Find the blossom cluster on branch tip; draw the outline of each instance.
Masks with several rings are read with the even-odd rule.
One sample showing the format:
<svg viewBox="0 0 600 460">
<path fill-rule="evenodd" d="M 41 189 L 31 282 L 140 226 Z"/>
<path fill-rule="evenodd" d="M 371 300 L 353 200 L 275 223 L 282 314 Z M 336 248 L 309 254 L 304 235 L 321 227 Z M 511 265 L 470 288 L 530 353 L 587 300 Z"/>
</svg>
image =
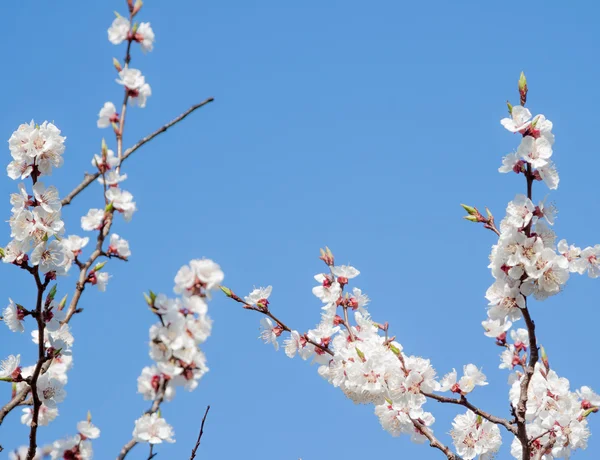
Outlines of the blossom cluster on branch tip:
<svg viewBox="0 0 600 460">
<path fill-rule="evenodd" d="M 226 295 L 243 304 L 244 308 L 263 313 L 260 338 L 278 348 L 281 335 L 287 334 L 283 342 L 286 355 L 292 358 L 297 355 L 304 359 L 319 364 L 318 373 L 333 386 L 339 388 L 349 399 L 358 404 L 371 404 L 383 428 L 395 437 L 405 433 L 416 443 L 427 442 L 435 419 L 431 413 L 424 410 L 427 395 L 436 391 L 450 391 L 464 395 L 472 391 L 475 387 L 487 384 L 485 376 L 473 363 L 464 367 L 464 376 L 457 380 L 456 370 L 447 375 L 440 383 L 429 360 L 420 357 L 404 354 L 402 345 L 392 337 L 388 337 L 388 325 L 379 323 L 373 320 L 367 307 L 370 302 L 369 297 L 356 287 L 348 289 L 349 283 L 361 273 L 350 265 L 335 265 L 333 255 L 328 248 L 321 251 L 321 258 L 327 265 L 329 271 L 315 275 L 315 279 L 319 284 L 313 288 L 313 293 L 322 303 L 321 320 L 315 328 L 303 333 L 290 329 L 272 314 L 269 307 L 272 287 L 254 289 L 250 294 L 242 299 L 227 288 L 221 288 Z M 492 454 L 498 450 L 502 440 L 497 429 L 490 433 L 486 430 L 486 436 L 476 440 L 473 452 L 480 454 Z M 476 430 L 474 420 L 472 430 Z"/>
<path fill-rule="evenodd" d="M 135 41 L 140 43 L 143 51 L 152 51 L 155 38 L 154 32 L 151 27 L 150 23 L 144 22 L 136 24 L 132 27 L 130 21 L 117 13 L 117 16 L 108 30 L 108 38 L 111 43 L 117 45 L 121 44 L 125 40 Z"/>
<path fill-rule="evenodd" d="M 68 380 L 67 372 L 72 366 L 72 347 L 74 339 L 67 324 L 60 324 L 64 317 L 64 301 L 56 302 L 54 298 L 56 290 L 52 289 L 46 298 L 42 312 L 42 318 L 44 322 L 44 351 L 50 364 L 45 373 L 39 376 L 36 387 L 38 397 L 41 403 L 38 419 L 38 425 L 46 425 L 57 417 L 58 411 L 57 405 L 65 399 L 66 395 L 65 386 Z M 20 391 L 30 386 L 30 380 L 34 373 L 35 365 L 20 367 L 20 355 L 12 355 L 0 365 L 0 379 L 14 382 L 15 391 Z M 25 407 L 20 421 L 26 425 L 31 425 L 33 412 L 32 407 Z M 32 340 L 35 344 L 39 344 L 39 334 L 37 328 L 31 332 Z M 7 323 L 7 312 L 16 307 L 12 300 L 10 305 L 4 310 L 4 319 Z M 24 331 L 23 325 L 19 322 L 20 332 Z M 32 314 L 28 310 L 27 315 Z"/>
<path fill-rule="evenodd" d="M 354 267 L 337 265 L 330 249 L 322 250 L 320 258 L 329 270 L 314 277 L 318 283 L 312 293 L 323 302 L 320 324 L 304 334 L 288 327 L 273 314 L 270 305 L 271 287 L 255 289 L 243 299 L 225 287 L 221 288 L 224 293 L 247 309 L 262 313 L 260 338 L 278 349 L 280 336 L 288 334 L 282 343 L 289 358 L 298 355 L 319 364 L 318 373 L 355 403 L 372 404 L 383 428 L 394 436 L 407 433 L 414 442 L 426 442 L 440 450 L 450 459 L 457 456 L 436 439 L 431 428 L 435 420 L 432 414 L 423 409 L 428 398 L 466 407 L 468 411 L 455 417 L 450 434 L 457 454 L 464 459 L 493 459 L 502 444 L 500 425 L 513 435 L 510 453 L 519 460 L 524 454 L 539 459 L 569 458 L 574 450 L 586 448 L 589 432 L 587 417 L 600 409 L 600 397 L 587 386 L 573 392 L 569 388 L 569 381 L 550 369 L 545 349 L 541 348 L 541 360 L 537 360 L 538 347 L 527 305 L 528 296 L 543 300 L 560 293 L 571 273 L 587 274 L 591 279 L 600 276 L 600 245 L 581 249 L 562 240 L 556 244 L 556 236 L 551 227 L 555 221 L 557 209 L 545 199 L 536 204 L 532 201 L 532 185 L 542 180 L 552 189 L 558 188 L 559 176 L 551 159 L 555 139 L 552 132 L 553 124 L 542 115 L 533 116 L 524 106 L 527 92 L 526 80 L 522 75 L 519 85 L 522 106 L 509 105 L 510 117 L 500 121 L 508 131 L 522 135 L 517 151 L 505 157 L 499 172 L 513 172 L 525 175 L 528 195 L 518 195 L 508 204 L 505 217 L 497 229 L 493 214 L 487 209 L 487 218 L 475 208 L 463 204 L 469 221 L 482 223 L 500 237 L 493 247 L 489 267 L 495 280 L 486 293 L 488 318 L 482 323 L 487 337 L 492 337 L 502 349 L 500 367 L 515 371 L 509 379 L 513 420 L 498 418 L 475 407 L 465 397 L 477 387 L 488 383 L 481 369 L 473 364 L 464 365 L 462 377 L 453 369 L 439 381 L 429 359 L 405 354 L 396 337 L 388 337 L 388 324 L 374 321 L 367 307 L 370 299 L 358 288 L 348 289 L 349 282 L 360 274 Z M 527 328 L 511 329 L 513 324 L 525 316 Z M 458 398 L 447 398 L 433 392 L 453 392 Z"/>
<path fill-rule="evenodd" d="M 0 253 L 4 263 L 11 263 L 26 269 L 39 266 L 39 272 L 50 279 L 67 274 L 73 261 L 73 254 L 69 246 L 69 241 L 63 238 L 65 230 L 61 215 L 61 201 L 57 189 L 53 186 L 46 186 L 39 178 L 51 175 L 53 167 L 60 167 L 63 163 L 64 144 L 65 138 L 60 135 L 60 130 L 51 123 L 45 122 L 39 126 L 33 121 L 28 124 L 22 124 L 11 136 L 8 142 L 13 161 L 7 167 L 8 175 L 13 179 L 22 179 L 31 178 L 32 185 L 30 194 L 24 182 L 19 183 L 17 193 L 12 193 L 10 199 L 12 215 L 9 220 L 12 239 Z"/>
<path fill-rule="evenodd" d="M 503 350 L 499 367 L 513 371 L 509 378 L 510 389 L 509 398 L 515 412 L 524 400 L 526 428 L 530 441 L 532 458 L 569 458 L 573 450 L 586 447 L 589 432 L 587 416 L 597 410 L 597 397 L 591 390 L 569 391 L 569 381 L 549 368 L 547 357 L 543 348 L 541 362 L 531 362 L 531 328 L 510 330 L 514 323 L 522 318 L 527 306 L 527 298 L 532 296 L 541 301 L 562 291 L 571 273 L 588 274 L 590 278 L 596 278 L 600 273 L 599 261 L 600 245 L 583 249 L 569 244 L 563 239 L 556 243 L 557 238 L 553 228 L 557 212 L 555 206 L 543 200 L 536 204 L 532 201 L 532 187 L 535 182 L 543 180 L 550 189 L 556 189 L 560 181 L 552 159 L 555 137 L 552 132 L 553 124 L 543 115 L 532 116 L 530 111 L 521 105 L 512 107 L 509 103 L 510 118 L 501 119 L 501 124 L 509 131 L 522 136 L 517 150 L 505 157 L 499 171 L 503 173 L 513 172 L 525 175 L 528 195 L 519 194 L 508 204 L 505 218 L 501 221 L 498 243 L 492 247 L 489 267 L 495 280 L 485 294 L 488 301 L 487 319 L 482 322 L 486 336 L 494 338 Z M 523 447 L 519 438 L 515 437 L 510 451 L 515 458 L 522 459 Z M 520 91 L 527 93 L 523 75 L 520 82 Z M 585 392 L 595 404 L 581 397 Z M 523 394 L 523 384 L 527 390 Z"/>
<path fill-rule="evenodd" d="M 175 395 L 176 387 L 183 387 L 189 391 L 195 390 L 201 377 L 208 371 L 204 354 L 199 347 L 210 335 L 212 322 L 207 313 L 208 309 L 207 302 L 210 298 L 210 291 L 216 289 L 223 279 L 224 275 L 218 264 L 208 259 L 195 259 L 180 269 L 175 278 L 174 292 L 179 295 L 172 299 L 163 294 L 156 295 L 151 291 L 146 297 L 149 308 L 160 320 L 150 328 L 150 357 L 156 364 L 143 368 L 138 380 L 138 391 L 145 399 L 159 402 L 172 400 Z M 132 437 L 138 442 L 160 443 L 163 441 L 174 442 L 172 427 L 154 411 L 145 414 L 136 421 Z"/>
</svg>

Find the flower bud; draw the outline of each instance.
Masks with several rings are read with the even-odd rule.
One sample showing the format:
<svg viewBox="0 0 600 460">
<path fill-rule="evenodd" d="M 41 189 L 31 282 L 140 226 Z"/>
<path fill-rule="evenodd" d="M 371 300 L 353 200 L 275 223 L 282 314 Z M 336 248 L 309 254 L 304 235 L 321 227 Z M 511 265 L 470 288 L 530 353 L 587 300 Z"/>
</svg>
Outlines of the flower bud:
<svg viewBox="0 0 600 460">
<path fill-rule="evenodd" d="M 48 299 L 51 301 L 53 300 L 57 292 L 57 285 L 55 284 L 48 293 L 47 298 Z"/>
<path fill-rule="evenodd" d="M 329 267 L 334 265 L 334 257 L 331 251 L 327 246 L 324 251 L 324 249 L 320 249 L 320 255 L 319 259 L 326 263 Z"/>
<path fill-rule="evenodd" d="M 58 310 L 63 310 L 66 305 L 67 300 L 68 296 L 69 295 L 65 295 L 61 300 L 58 307 Z"/>
<path fill-rule="evenodd" d="M 107 155 L 108 149 L 106 142 L 104 138 L 102 138 L 101 149 L 101 155 L 104 162 L 106 162 Z"/>
<path fill-rule="evenodd" d="M 470 215 L 476 215 L 478 212 L 476 208 L 463 204 L 461 204 L 461 205 L 466 212 Z"/>
<path fill-rule="evenodd" d="M 399 349 L 391 343 L 389 345 L 390 350 L 397 356 L 400 356 L 400 349 Z"/>
<path fill-rule="evenodd" d="M 540 346 L 541 358 L 544 365 L 548 371 L 550 368 L 548 358 L 548 357 L 545 350 L 543 346 Z"/>
<path fill-rule="evenodd" d="M 98 263 L 93 269 L 94 272 L 98 272 L 99 271 L 105 266 L 106 262 L 105 260 L 104 262 Z"/>
<path fill-rule="evenodd" d="M 355 347 L 356 352 L 359 357 L 363 363 L 364 361 L 365 363 L 366 359 L 364 353 L 357 347 Z"/>
<path fill-rule="evenodd" d="M 132 12 L 132 16 L 136 15 L 139 11 L 142 8 L 143 4 L 142 0 L 137 0 L 135 4 Z"/>
<path fill-rule="evenodd" d="M 233 293 L 230 289 L 224 286 L 219 286 L 219 287 L 222 291 L 227 297 L 232 297 Z"/>
<path fill-rule="evenodd" d="M 150 306 L 151 308 L 152 304 L 152 301 L 150 297 L 144 292 L 143 295 L 145 300 L 149 307 Z"/>
<path fill-rule="evenodd" d="M 525 76 L 523 72 L 521 72 L 518 84 L 519 91 L 520 97 L 520 105 L 525 106 L 528 89 L 527 85 L 527 81 Z"/>
<path fill-rule="evenodd" d="M 120 72 L 122 71 L 122 67 L 119 61 L 115 58 L 113 58 L 113 65 L 118 72 Z"/>
<path fill-rule="evenodd" d="M 509 115 L 512 115 L 513 105 L 508 101 L 506 101 L 506 102 L 508 109 Z"/>
</svg>

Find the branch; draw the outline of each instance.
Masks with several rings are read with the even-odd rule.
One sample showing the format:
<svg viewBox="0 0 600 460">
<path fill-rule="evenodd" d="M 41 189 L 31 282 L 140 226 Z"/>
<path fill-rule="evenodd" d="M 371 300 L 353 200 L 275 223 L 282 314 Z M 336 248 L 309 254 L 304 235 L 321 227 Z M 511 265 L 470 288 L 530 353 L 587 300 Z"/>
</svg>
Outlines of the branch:
<svg viewBox="0 0 600 460">
<path fill-rule="evenodd" d="M 466 407 L 476 414 L 489 421 L 495 424 L 504 426 L 508 431 L 516 436 L 518 433 L 517 428 L 507 420 L 499 417 L 497 417 L 482 410 L 475 406 L 466 399 L 466 397 L 461 395 L 460 399 L 456 399 L 442 396 L 435 394 L 422 392 L 423 395 L 431 399 L 433 399 L 441 403 L 446 403 L 460 405 Z"/>
<path fill-rule="evenodd" d="M 191 453 L 190 460 L 196 459 L 195 458 L 197 449 L 199 448 L 201 440 L 203 433 L 204 426 L 210 407 L 210 405 L 208 405 L 204 415 L 202 419 L 200 430 L 197 440 L 197 441 Z"/>
<path fill-rule="evenodd" d="M 430 430 L 417 420 L 410 418 L 413 424 L 418 432 L 426 437 L 429 441 L 430 446 L 439 450 L 450 460 L 460 460 L 460 457 L 459 457 L 451 451 L 449 447 L 441 443 L 433 434 Z"/>
<path fill-rule="evenodd" d="M 43 284 L 39 276 L 39 266 L 36 266 L 32 272 L 36 283 L 37 293 L 35 316 L 38 328 L 38 360 L 31 378 L 27 380 L 31 390 L 33 401 L 32 421 L 30 425 L 29 444 L 27 459 L 29 460 L 35 458 L 37 447 L 37 433 L 39 414 L 42 403 L 37 392 L 37 382 L 42 370 L 43 364 L 52 360 L 46 357 L 45 343 L 45 324 L 42 313 L 43 303 L 43 295 L 49 281 L 48 277 Z"/>
<path fill-rule="evenodd" d="M 522 445 L 522 458 L 526 459 L 531 457 L 531 446 L 528 438 L 525 418 L 529 384 L 534 373 L 535 366 L 539 359 L 539 353 L 535 331 L 535 325 L 530 315 L 527 305 L 527 297 L 525 297 L 525 307 L 521 310 L 527 327 L 530 344 L 530 352 L 528 365 L 524 367 L 524 375 L 520 387 L 520 392 L 519 401 L 515 412 L 518 432 L 518 437 Z M 527 195 L 530 200 L 532 199 L 532 188 L 534 177 L 532 171 L 531 163 L 527 163 L 527 170 L 525 174 L 527 185 Z M 531 237 L 531 220 L 524 230 L 527 237 Z"/>
<path fill-rule="evenodd" d="M 255 311 L 263 314 L 267 316 L 276 322 L 278 326 L 282 328 L 283 330 L 291 333 L 293 329 L 291 329 L 280 320 L 271 313 L 267 306 L 260 308 L 252 305 L 246 302 L 241 298 L 235 294 L 229 289 L 223 286 L 220 286 L 221 290 L 224 292 L 226 296 L 244 305 L 244 309 Z M 305 335 L 306 342 L 311 344 L 321 350 L 333 356 L 335 354 L 327 347 L 317 343 L 310 339 Z"/>
<path fill-rule="evenodd" d="M 141 139 L 133 146 L 126 150 L 122 157 L 121 164 L 132 154 L 141 147 L 148 142 L 185 118 L 191 113 L 209 103 L 214 101 L 214 98 L 210 97 L 204 101 L 192 106 L 187 110 L 171 121 L 149 135 Z M 94 181 L 100 176 L 100 171 L 93 174 L 86 174 L 83 181 L 70 192 L 62 201 L 62 206 L 66 206 L 70 204 L 73 199 L 90 185 Z"/>
</svg>

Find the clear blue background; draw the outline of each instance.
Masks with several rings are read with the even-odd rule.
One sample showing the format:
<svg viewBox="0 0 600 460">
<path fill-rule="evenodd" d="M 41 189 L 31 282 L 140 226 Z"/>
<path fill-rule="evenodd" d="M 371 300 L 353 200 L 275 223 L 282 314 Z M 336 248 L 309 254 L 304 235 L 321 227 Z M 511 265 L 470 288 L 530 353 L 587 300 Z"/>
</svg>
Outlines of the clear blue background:
<svg viewBox="0 0 600 460">
<path fill-rule="evenodd" d="M 151 22 L 157 36 L 155 51 L 145 56 L 136 48 L 131 66 L 142 69 L 154 91 L 146 109 L 132 108 L 127 119 L 127 146 L 198 101 L 212 95 L 217 100 L 137 152 L 124 167 L 139 209 L 130 225 L 119 220 L 113 229 L 132 242 L 131 262 L 110 261 L 106 268 L 113 276 L 106 294 L 86 289 L 80 305 L 85 311 L 72 322 L 75 360 L 59 420 L 40 430 L 41 444 L 72 433 L 89 409 L 103 434 L 94 444 L 97 459 L 111 459 L 131 436 L 134 420 L 149 406 L 136 392 L 136 377 L 148 363 L 147 330 L 154 321 L 140 294 L 149 288 L 170 294 L 176 270 L 191 258 L 210 257 L 222 264 L 228 286 L 244 295 L 254 286 L 273 284 L 272 310 L 296 329 L 307 330 L 319 321 L 320 302 L 312 296 L 313 275 L 322 270 L 317 249 L 329 244 L 340 262 L 353 264 L 363 272 L 355 284 L 371 295 L 373 318 L 388 322 L 407 352 L 431 358 L 440 375 L 472 361 L 483 367 L 492 384 L 474 393 L 473 400 L 487 410 L 508 416 L 506 372 L 497 370 L 499 349 L 482 332 L 480 322 L 485 316 L 485 291 L 493 279 L 485 266 L 494 235 L 462 220 L 461 202 L 490 207 L 500 219 L 509 200 L 526 189 L 523 176 L 497 174 L 502 157 L 519 143 L 498 122 L 506 114 L 505 99 L 517 102 L 516 82 L 521 69 L 528 75 L 531 111 L 543 113 L 555 123 L 555 159 L 561 174 L 560 189 L 551 196 L 562 211 L 555 227 L 559 235 L 582 246 L 599 242 L 597 173 L 600 162 L 596 137 L 599 121 L 598 7 L 594 2 L 527 4 L 521 2 L 275 1 L 147 1 L 138 19 Z M 384 433 L 370 407 L 355 406 L 318 376 L 316 367 L 288 357 L 257 341 L 259 317 L 218 296 L 209 306 L 215 329 L 204 347 L 211 370 L 194 393 L 180 391 L 176 399 L 163 407 L 163 415 L 175 428 L 177 444 L 158 446 L 159 458 L 189 458 L 206 404 L 212 405 L 199 457 L 206 459 L 287 459 L 442 458 L 439 452 Z M 104 135 L 114 148 L 112 132 L 96 129 L 97 112 L 105 101 L 123 98 L 110 61 L 125 51 L 108 43 L 106 34 L 115 10 L 126 13 L 125 0 L 93 2 L 31 0 L 1 4 L 0 53 L 3 65 L 0 123 L 0 138 L 6 139 L 21 122 L 53 120 L 68 138 L 64 166 L 50 179 L 64 195 L 80 181 Z M 600 390 L 600 372 L 597 367 L 598 282 L 579 277 L 572 279 L 563 293 L 531 309 L 553 367 L 576 387 L 587 384 Z M 11 266 L 0 266 L 2 307 L 9 297 L 28 306 L 34 301 L 29 275 Z M 88 208 L 101 206 L 101 188 L 96 183 L 64 211 L 68 232 L 80 234 L 79 218 Z M 19 337 L 0 327 L 1 356 L 20 352 L 28 363 L 36 353 L 28 333 Z M 0 429 L 0 442 L 7 450 L 27 442 L 27 431 L 14 412 Z M 450 421 L 459 410 L 429 403 L 436 416 L 435 432 L 447 443 Z M 8 196 L 18 185 L 6 177 L 0 181 L 2 220 L 10 218 Z M 592 437 L 590 449 L 576 458 L 600 458 L 600 444 Z M 74 279 L 60 280 L 59 293 L 72 295 Z M 147 447 L 138 445 L 129 458 L 146 459 Z M 541 199 L 549 190 L 537 182 L 534 196 Z M 9 385 L 0 392 L 2 403 L 9 398 Z M 9 151 L 5 145 L 2 164 L 9 163 Z M 9 241 L 9 226 L 4 223 L 3 240 Z M 505 447 L 512 441 L 503 431 Z"/>
</svg>

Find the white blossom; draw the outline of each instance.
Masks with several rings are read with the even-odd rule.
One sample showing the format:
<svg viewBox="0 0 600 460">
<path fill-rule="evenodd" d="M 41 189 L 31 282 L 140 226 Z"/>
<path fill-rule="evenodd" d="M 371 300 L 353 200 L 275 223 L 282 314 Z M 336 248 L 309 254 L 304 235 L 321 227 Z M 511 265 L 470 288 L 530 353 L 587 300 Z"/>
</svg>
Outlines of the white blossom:
<svg viewBox="0 0 600 460">
<path fill-rule="evenodd" d="M 136 419 L 133 435 L 134 439 L 139 442 L 147 442 L 151 444 L 158 444 L 164 441 L 171 443 L 175 442 L 173 429 L 167 422 L 156 413 L 145 414 L 137 420 Z"/>
</svg>

